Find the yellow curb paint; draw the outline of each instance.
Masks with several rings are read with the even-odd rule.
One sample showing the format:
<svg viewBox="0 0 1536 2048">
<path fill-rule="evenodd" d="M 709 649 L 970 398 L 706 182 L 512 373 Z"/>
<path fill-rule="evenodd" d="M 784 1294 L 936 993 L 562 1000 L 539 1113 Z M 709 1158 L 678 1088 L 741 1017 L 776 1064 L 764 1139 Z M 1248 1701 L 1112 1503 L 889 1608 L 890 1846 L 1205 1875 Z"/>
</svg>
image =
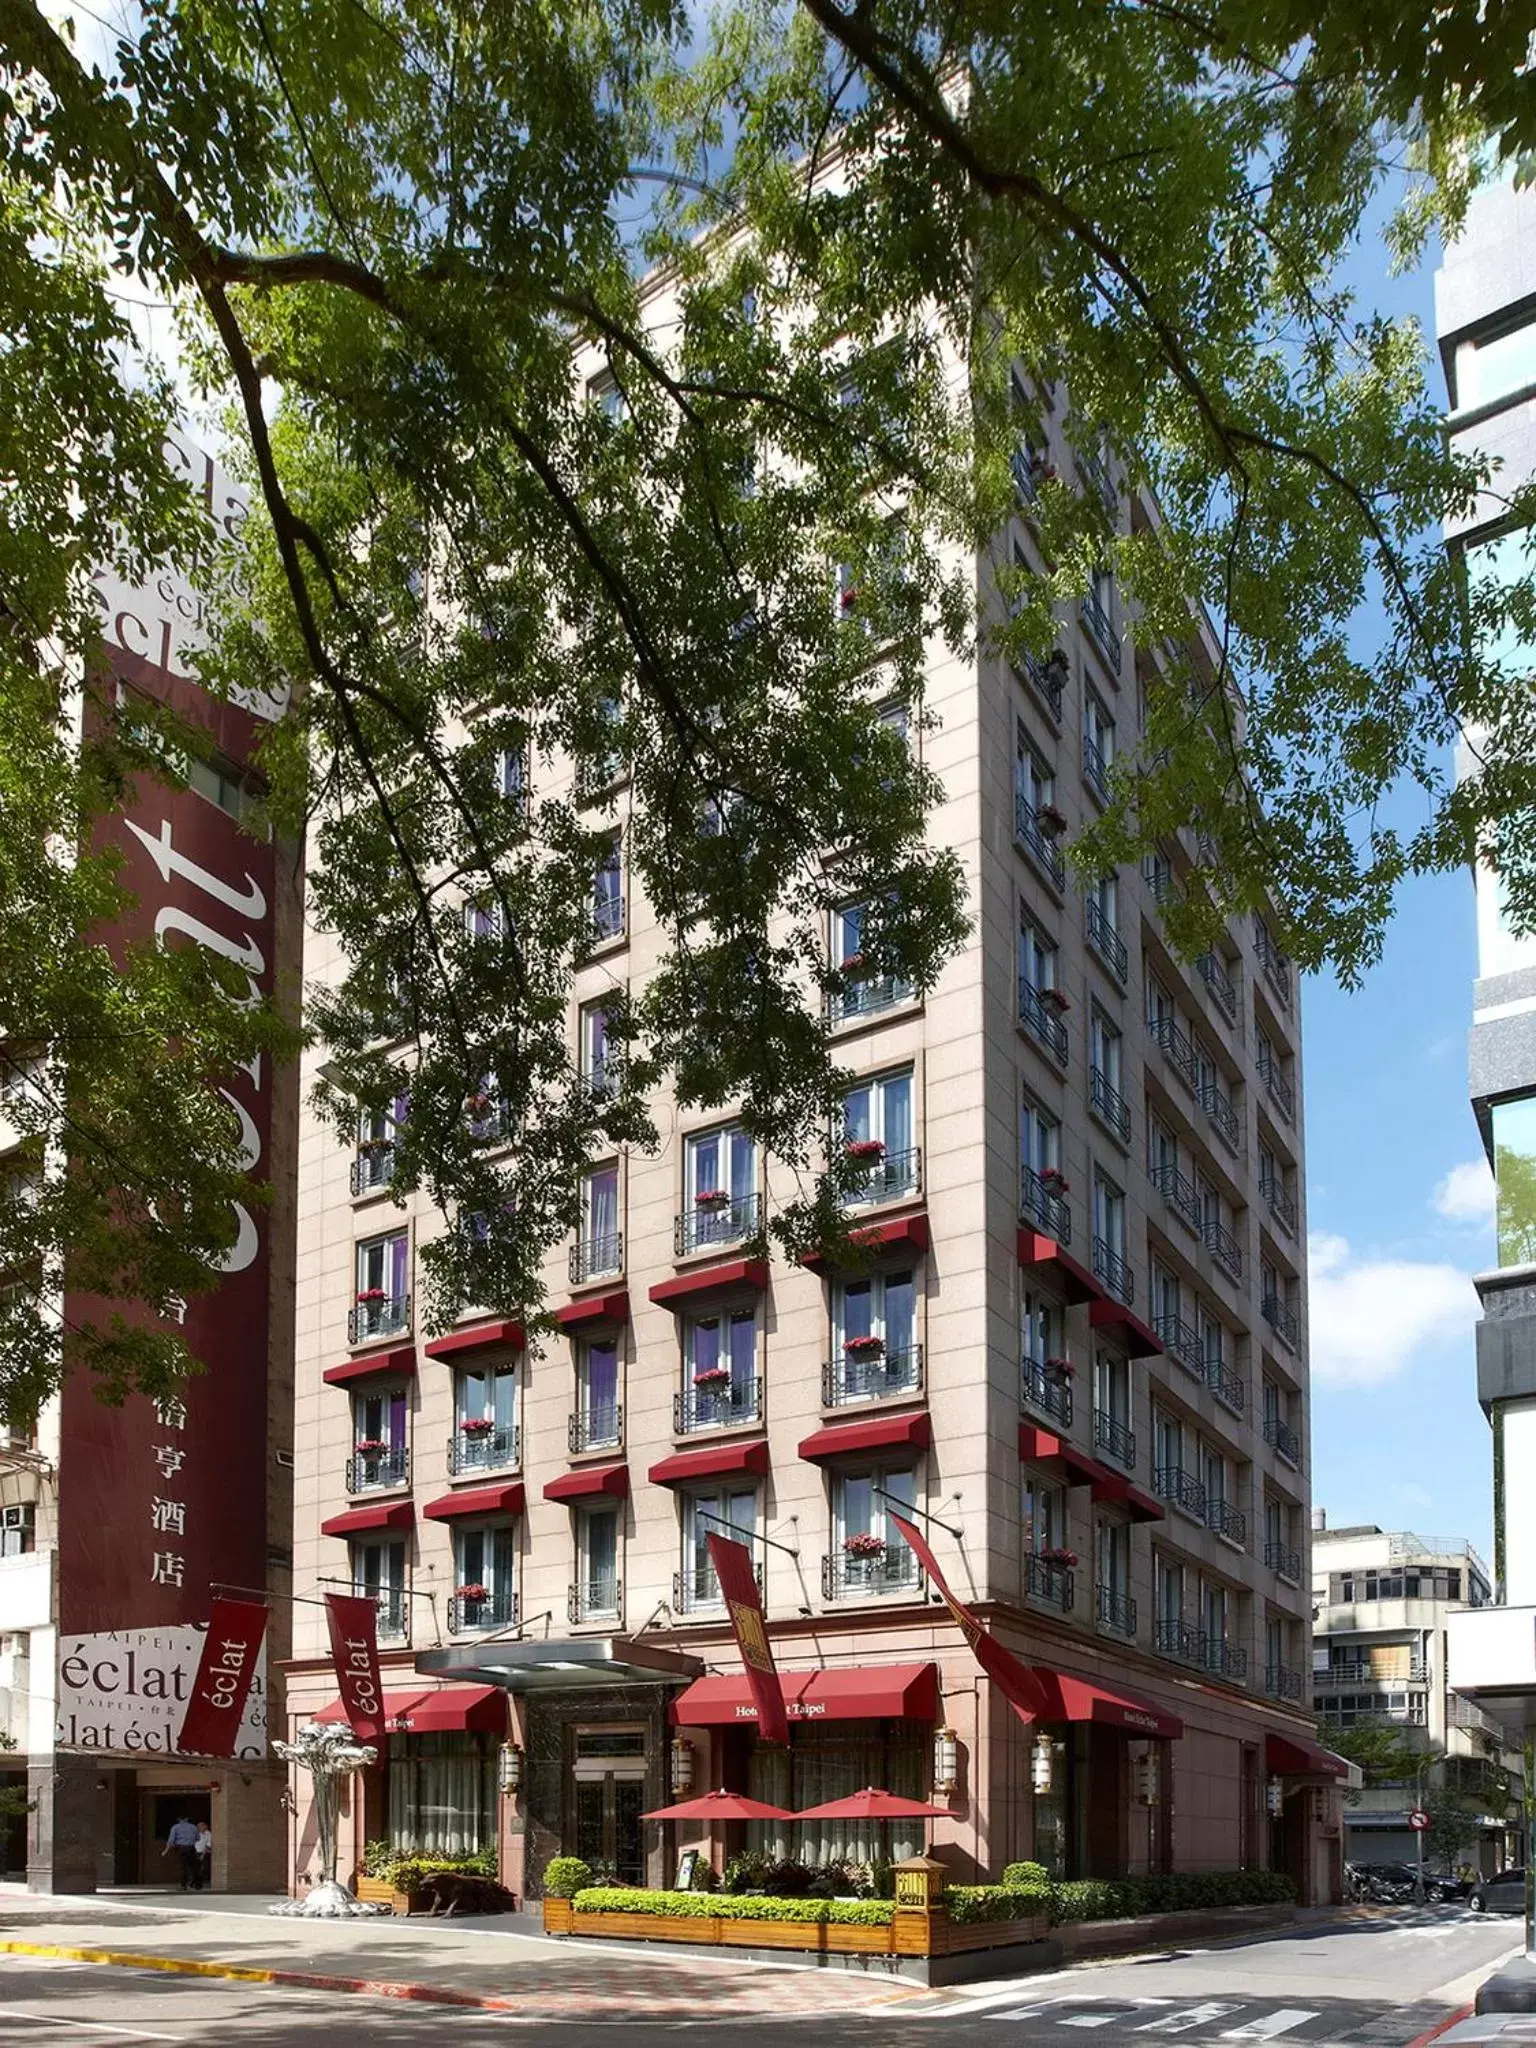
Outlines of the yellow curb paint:
<svg viewBox="0 0 1536 2048">
<path fill-rule="evenodd" d="M 223 1963 L 84 1947 L 5 1941 L 0 1943 L 0 1953 L 46 1957 L 248 1982 L 271 1984 L 275 1978 L 275 1971 Z"/>
</svg>

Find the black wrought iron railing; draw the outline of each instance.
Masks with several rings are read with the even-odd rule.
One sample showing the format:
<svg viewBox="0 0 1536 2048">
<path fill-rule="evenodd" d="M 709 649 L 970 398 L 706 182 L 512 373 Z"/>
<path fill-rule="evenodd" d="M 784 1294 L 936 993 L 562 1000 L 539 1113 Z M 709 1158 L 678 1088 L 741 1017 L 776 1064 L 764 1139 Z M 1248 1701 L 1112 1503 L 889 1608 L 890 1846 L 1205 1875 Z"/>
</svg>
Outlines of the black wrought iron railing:
<svg viewBox="0 0 1536 2048">
<path fill-rule="evenodd" d="M 1082 742 L 1084 779 L 1099 798 L 1107 804 L 1110 795 L 1109 776 L 1109 764 L 1101 746 L 1089 736 L 1085 734 Z"/>
<path fill-rule="evenodd" d="M 1265 1690 L 1268 1697 L 1298 1702 L 1303 1698 L 1303 1676 L 1299 1670 L 1280 1664 L 1268 1664 L 1265 1671 Z"/>
<path fill-rule="evenodd" d="M 592 904 L 592 931 L 595 939 L 601 941 L 622 935 L 625 927 L 625 904 L 623 894 L 596 894 Z"/>
<path fill-rule="evenodd" d="M 1166 859 L 1153 855 L 1143 862 L 1142 876 L 1144 883 L 1156 904 L 1162 907 L 1173 893 L 1174 883 L 1172 868 Z"/>
<path fill-rule="evenodd" d="M 408 1446 L 392 1444 L 378 1450 L 356 1450 L 346 1465 L 346 1489 L 349 1494 L 397 1488 L 408 1483 L 410 1467 Z"/>
<path fill-rule="evenodd" d="M 675 1615 L 722 1611 L 724 1603 L 717 1576 L 710 1565 L 702 1563 L 693 1568 L 674 1572 L 671 1606 Z M 760 1597 L 764 1592 L 764 1576 L 763 1567 L 760 1561 L 753 1567 Z"/>
<path fill-rule="evenodd" d="M 355 1197 L 388 1187 L 394 1170 L 395 1146 L 389 1141 L 364 1141 L 351 1164 L 349 1175 L 350 1192 Z"/>
<path fill-rule="evenodd" d="M 821 1579 L 823 1597 L 829 1601 L 854 1600 L 920 1593 L 925 1579 L 912 1552 L 904 1544 L 894 1543 L 866 1555 L 849 1554 L 845 1548 L 823 1554 Z"/>
<path fill-rule="evenodd" d="M 482 1598 L 456 1593 L 447 1601 L 447 1625 L 449 1633 L 467 1633 L 512 1627 L 517 1621 L 517 1602 L 512 1592 L 492 1588 Z"/>
<path fill-rule="evenodd" d="M 843 989 L 829 997 L 828 1007 L 831 1020 L 836 1023 L 873 1015 L 912 999 L 913 989 L 910 982 L 892 976 L 873 976 L 849 979 Z"/>
<path fill-rule="evenodd" d="M 1267 1541 L 1265 1548 L 1265 1566 L 1292 1583 L 1299 1583 L 1302 1569 L 1301 1551 L 1281 1541 Z"/>
<path fill-rule="evenodd" d="M 1242 1247 L 1233 1233 L 1216 1216 L 1207 1216 L 1204 1220 L 1202 1233 L 1206 1245 L 1213 1257 L 1234 1280 L 1242 1281 L 1244 1263 Z"/>
<path fill-rule="evenodd" d="M 1276 1176 L 1260 1176 L 1260 1192 L 1272 1214 L 1290 1236 L 1295 1236 L 1298 1225 L 1298 1214 L 1296 1201 Z"/>
<path fill-rule="evenodd" d="M 759 1228 L 760 1202 L 758 1194 L 754 1193 L 738 1198 L 725 1197 L 718 1201 L 698 1201 L 675 1217 L 674 1249 L 677 1256 L 686 1256 L 715 1247 L 737 1243 L 756 1234 Z"/>
<path fill-rule="evenodd" d="M 680 1390 L 673 1396 L 673 1425 L 675 1434 L 684 1434 L 761 1421 L 761 1381 L 757 1378 L 742 1380 L 727 1377 L 717 1383 L 700 1385 L 696 1382 Z"/>
<path fill-rule="evenodd" d="M 1198 1520 L 1205 1521 L 1207 1505 L 1205 1490 L 1195 1474 L 1179 1466 L 1164 1466 L 1157 1467 L 1154 1476 L 1155 1491 L 1161 1498 Z"/>
<path fill-rule="evenodd" d="M 1092 1247 L 1092 1264 L 1094 1273 L 1111 1295 L 1127 1306 L 1133 1304 L 1135 1289 L 1133 1270 L 1105 1238 L 1095 1236 Z"/>
<path fill-rule="evenodd" d="M 1091 1108 L 1096 1116 L 1125 1143 L 1130 1142 L 1131 1118 L 1129 1105 L 1100 1068 L 1090 1068 L 1089 1087 Z"/>
<path fill-rule="evenodd" d="M 1024 795 L 1015 793 L 1015 837 L 1059 893 L 1063 889 L 1065 880 L 1064 857 L 1053 835 L 1041 822 L 1040 814 Z"/>
<path fill-rule="evenodd" d="M 1301 1462 L 1300 1451 L 1300 1440 L 1297 1432 L 1277 1415 L 1265 1416 L 1263 1431 L 1265 1441 L 1292 1465 L 1299 1468 Z"/>
<path fill-rule="evenodd" d="M 1291 1000 L 1291 973 L 1289 960 L 1278 948 L 1266 924 L 1260 919 L 1255 919 L 1254 942 L 1256 956 L 1267 981 L 1282 1005 L 1289 1007 Z"/>
<path fill-rule="evenodd" d="M 1195 965 L 1213 999 L 1228 1021 L 1235 1024 L 1237 1016 L 1237 996 L 1235 987 L 1222 961 L 1214 952 L 1206 952 L 1197 958 Z"/>
<path fill-rule="evenodd" d="M 1128 975 L 1129 960 L 1127 948 L 1123 939 L 1100 904 L 1090 897 L 1086 906 L 1086 934 L 1090 944 L 1117 980 L 1124 985 Z"/>
<path fill-rule="evenodd" d="M 1206 1503 L 1206 1524 L 1211 1531 L 1236 1546 L 1245 1547 L 1247 1539 L 1247 1515 L 1224 1499 L 1213 1499 L 1208 1493 Z"/>
<path fill-rule="evenodd" d="M 1193 1043 L 1175 1017 L 1165 1015 L 1149 1019 L 1149 1033 L 1161 1049 L 1170 1066 L 1192 1092 L 1198 1092 L 1198 1072 Z"/>
<path fill-rule="evenodd" d="M 920 1393 L 923 1382 L 923 1357 L 921 1345 L 910 1344 L 903 1348 L 873 1352 L 863 1348 L 823 1363 L 821 1384 L 823 1406 L 833 1407 Z"/>
<path fill-rule="evenodd" d="M 1020 651 L 1016 664 L 1020 672 L 1035 691 L 1054 721 L 1059 724 L 1061 719 L 1064 685 L 1069 670 L 1065 654 L 1060 650 L 1054 650 L 1051 655 L 1042 658 L 1027 648 Z"/>
<path fill-rule="evenodd" d="M 921 1187 L 921 1150 L 915 1146 L 898 1152 L 886 1151 L 877 1158 L 858 1166 L 859 1182 L 842 1197 L 847 1206 L 856 1206 L 900 1199 L 917 1194 Z"/>
<path fill-rule="evenodd" d="M 1201 1214 L 1197 1192 L 1193 1182 L 1173 1161 L 1149 1165 L 1149 1178 L 1182 1222 L 1197 1235 L 1201 1235 Z"/>
<path fill-rule="evenodd" d="M 1215 1081 L 1207 1081 L 1199 1090 L 1199 1101 L 1207 1117 L 1229 1148 L 1235 1152 L 1240 1151 L 1242 1137 L 1241 1128 L 1233 1102 Z"/>
<path fill-rule="evenodd" d="M 568 1419 L 568 1448 L 574 1454 L 604 1448 L 616 1448 L 621 1444 L 623 1431 L 623 1410 L 621 1404 L 614 1402 L 579 1409 L 571 1413 Z"/>
<path fill-rule="evenodd" d="M 1264 1297 L 1261 1303 L 1261 1313 L 1265 1321 L 1269 1323 L 1282 1344 L 1293 1353 L 1299 1349 L 1299 1324 L 1296 1315 L 1278 1295 L 1270 1294 Z"/>
<path fill-rule="evenodd" d="M 357 1595 L 364 1598 L 373 1597 L 376 1605 L 376 1632 L 380 1642 L 404 1640 L 408 1634 L 408 1601 L 403 1589 L 383 1589 L 361 1586 L 354 1589 Z"/>
<path fill-rule="evenodd" d="M 447 1467 L 451 1477 L 471 1472 L 516 1469 L 521 1465 L 521 1429 L 516 1426 L 481 1428 L 461 1426 L 447 1441 Z"/>
<path fill-rule="evenodd" d="M 601 1236 L 580 1238 L 570 1247 L 568 1268 L 570 1284 L 576 1287 L 597 1278 L 615 1276 L 623 1270 L 623 1233 L 615 1232 Z"/>
<path fill-rule="evenodd" d="M 1205 1374 L 1198 1331 L 1176 1314 L 1166 1314 L 1153 1317 L 1153 1329 L 1166 1355 L 1178 1362 L 1203 1381 Z"/>
<path fill-rule="evenodd" d="M 1134 1636 L 1137 1628 L 1137 1604 L 1134 1597 L 1101 1583 L 1096 1590 L 1096 1606 L 1098 1626 L 1110 1632 L 1128 1638 Z"/>
<path fill-rule="evenodd" d="M 1094 1408 L 1094 1439 L 1096 1447 L 1127 1469 L 1134 1469 L 1136 1454 L 1136 1439 L 1134 1430 L 1102 1408 Z"/>
<path fill-rule="evenodd" d="M 1248 1653 L 1246 1647 L 1238 1646 L 1212 1634 L 1206 1634 L 1205 1641 L 1204 1667 L 1214 1674 L 1238 1682 L 1246 1681 L 1248 1667 Z"/>
<path fill-rule="evenodd" d="M 1081 597 L 1079 609 L 1082 622 L 1103 657 L 1117 674 L 1120 667 L 1120 651 L 1109 612 L 1092 592 Z"/>
<path fill-rule="evenodd" d="M 1295 1119 L 1294 1093 L 1290 1082 L 1283 1072 L 1276 1058 L 1260 1047 L 1257 1063 L 1259 1072 L 1268 1093 L 1287 1122 L 1293 1123 Z"/>
<path fill-rule="evenodd" d="M 590 1575 L 569 1584 L 567 1611 L 569 1622 L 578 1623 L 595 1620 L 616 1620 L 621 1613 L 623 1594 L 622 1582 L 614 1573 Z"/>
<path fill-rule="evenodd" d="M 1184 1663 L 1204 1667 L 1206 1663 L 1206 1637 L 1202 1631 L 1180 1620 L 1159 1617 L 1155 1627 L 1155 1646 L 1158 1653 Z"/>
<path fill-rule="evenodd" d="M 1068 1064 L 1069 1050 L 1067 1031 L 1049 991 L 1043 992 L 1022 978 L 1018 986 L 1018 1012 L 1020 1021 L 1050 1052 L 1063 1068 Z"/>
<path fill-rule="evenodd" d="M 1026 1593 L 1069 1614 L 1075 1603 L 1075 1576 L 1071 1567 L 1049 1561 L 1039 1554 L 1030 1552 L 1025 1557 Z"/>
<path fill-rule="evenodd" d="M 1235 1412 L 1242 1413 L 1246 1406 L 1247 1391 L 1245 1382 L 1221 1357 L 1213 1353 L 1204 1360 L 1204 1375 L 1208 1385 L 1215 1396 Z"/>
<path fill-rule="evenodd" d="M 1049 1371 L 1043 1364 L 1027 1358 L 1021 1361 L 1021 1402 L 1031 1411 L 1057 1423 L 1063 1428 L 1070 1428 L 1073 1418 L 1073 1381 L 1059 1372 Z"/>
<path fill-rule="evenodd" d="M 385 1296 L 374 1298 L 359 1297 L 348 1314 L 348 1342 L 353 1345 L 369 1342 L 377 1338 L 404 1333 L 410 1325 L 411 1296 Z"/>
<path fill-rule="evenodd" d="M 1036 1223 L 1041 1231 L 1063 1246 L 1070 1245 L 1072 1232 L 1071 1210 L 1065 1195 L 1061 1193 L 1035 1169 L 1024 1163 L 1021 1167 L 1021 1220 Z"/>
</svg>

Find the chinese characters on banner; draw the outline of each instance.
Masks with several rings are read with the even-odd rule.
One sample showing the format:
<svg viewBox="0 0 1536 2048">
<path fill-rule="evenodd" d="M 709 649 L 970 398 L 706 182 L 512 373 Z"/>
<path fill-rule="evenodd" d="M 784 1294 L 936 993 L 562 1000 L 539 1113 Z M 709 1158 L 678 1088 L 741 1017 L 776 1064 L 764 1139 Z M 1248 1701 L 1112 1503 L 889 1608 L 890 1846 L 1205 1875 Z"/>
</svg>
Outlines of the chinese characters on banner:
<svg viewBox="0 0 1536 2048">
<path fill-rule="evenodd" d="M 781 1681 L 777 1672 L 767 1635 L 761 1597 L 750 1553 L 743 1544 L 710 1531 L 706 1540 L 743 1662 L 749 1690 L 756 1705 L 759 1737 L 766 1742 L 788 1744 L 789 1732 Z"/>
<path fill-rule="evenodd" d="M 350 1727 L 360 1741 L 381 1747 L 384 1734 L 383 1699 L 377 1648 L 377 1604 L 375 1598 L 327 1593 L 325 1599 L 329 1635 L 341 1702 Z"/>
<path fill-rule="evenodd" d="M 179 1753 L 232 1758 L 267 1624 L 268 1610 L 262 1603 L 222 1599 L 214 1601 L 203 1649 L 176 1745 Z"/>
</svg>

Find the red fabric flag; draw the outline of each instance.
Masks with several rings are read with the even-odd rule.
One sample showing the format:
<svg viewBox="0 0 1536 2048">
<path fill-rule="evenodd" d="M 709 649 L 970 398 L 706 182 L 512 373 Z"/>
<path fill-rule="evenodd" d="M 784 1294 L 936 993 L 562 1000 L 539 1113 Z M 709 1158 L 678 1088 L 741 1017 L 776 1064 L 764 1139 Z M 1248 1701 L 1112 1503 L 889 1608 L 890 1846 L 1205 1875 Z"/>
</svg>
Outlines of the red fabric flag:
<svg viewBox="0 0 1536 2048">
<path fill-rule="evenodd" d="M 325 1594 L 329 1635 L 342 1706 L 348 1723 L 359 1741 L 382 1747 L 384 1735 L 383 1698 L 377 1647 L 377 1602 L 373 1597 Z"/>
<path fill-rule="evenodd" d="M 1021 1719 L 1028 1723 L 1044 1716 L 1050 1704 L 1048 1694 L 1038 1675 L 994 1638 L 981 1623 L 951 1592 L 927 1543 L 914 1524 L 891 1511 L 889 1517 L 920 1562 L 929 1579 L 960 1626 L 981 1668 L 992 1678 Z"/>
<path fill-rule="evenodd" d="M 706 1544 L 726 1603 L 757 1712 L 759 1735 L 765 1741 L 787 1745 L 789 1732 L 782 1687 L 767 1637 L 763 1607 L 750 1552 L 740 1543 L 710 1531 Z"/>
<path fill-rule="evenodd" d="M 232 1758 L 268 1620 L 268 1607 L 256 1602 L 216 1599 L 211 1610 L 205 1640 L 177 1743 L 179 1753 Z"/>
</svg>

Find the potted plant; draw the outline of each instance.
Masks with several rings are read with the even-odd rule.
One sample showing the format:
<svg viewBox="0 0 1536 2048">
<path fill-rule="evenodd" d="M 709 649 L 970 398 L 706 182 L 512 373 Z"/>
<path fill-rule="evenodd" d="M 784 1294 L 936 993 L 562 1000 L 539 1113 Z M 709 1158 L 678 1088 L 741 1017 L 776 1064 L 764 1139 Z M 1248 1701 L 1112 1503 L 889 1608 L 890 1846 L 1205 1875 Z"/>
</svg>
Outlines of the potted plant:
<svg viewBox="0 0 1536 2048">
<path fill-rule="evenodd" d="M 358 1302 L 364 1304 L 383 1301 L 386 1297 L 384 1288 L 379 1287 L 366 1287 L 357 1291 L 356 1298 Z"/>
<path fill-rule="evenodd" d="M 857 950 L 845 956 L 839 964 L 839 972 L 847 978 L 855 980 L 862 978 L 867 971 L 867 960 L 862 952 Z"/>
<path fill-rule="evenodd" d="M 1070 1184 L 1059 1167 L 1046 1167 L 1040 1171 L 1038 1177 L 1042 1185 L 1053 1194 L 1064 1195 L 1070 1192 Z"/>
<path fill-rule="evenodd" d="M 874 1532 L 856 1532 L 845 1537 L 843 1547 L 845 1554 L 850 1558 L 868 1562 L 884 1555 L 887 1547 L 885 1539 Z"/>
<path fill-rule="evenodd" d="M 1043 1369 L 1057 1378 L 1068 1379 L 1075 1377 L 1075 1367 L 1070 1359 L 1064 1356 L 1048 1356 L 1043 1362 Z"/>
<path fill-rule="evenodd" d="M 1067 821 L 1065 815 L 1055 803 L 1046 803 L 1036 810 L 1036 820 L 1041 830 L 1049 836 L 1057 836 L 1066 829 Z"/>
<path fill-rule="evenodd" d="M 856 1164 L 874 1164 L 885 1156 L 886 1148 L 883 1141 L 873 1138 L 866 1138 L 848 1142 L 845 1148 L 845 1155 L 850 1162 Z"/>
<path fill-rule="evenodd" d="M 355 1441 L 354 1454 L 364 1457 L 380 1454 L 390 1448 L 387 1440 L 376 1438 L 363 1438 Z"/>
<path fill-rule="evenodd" d="M 455 1590 L 455 1597 L 461 1602 L 467 1605 L 481 1605 L 490 1597 L 488 1587 L 479 1581 L 458 1586 Z"/>
<path fill-rule="evenodd" d="M 1040 1551 L 1039 1556 L 1043 1563 L 1054 1568 L 1064 1570 L 1076 1569 L 1078 1562 L 1077 1554 L 1062 1546 L 1052 1546 Z"/>
<path fill-rule="evenodd" d="M 729 1191 L 718 1188 L 708 1188 L 698 1192 L 695 1198 L 695 1206 L 702 1210 L 717 1210 L 728 1206 L 730 1202 Z"/>
<path fill-rule="evenodd" d="M 876 1334 L 865 1334 L 847 1338 L 844 1345 L 845 1355 L 857 1359 L 874 1359 L 884 1354 L 885 1346 L 883 1338 Z"/>
<path fill-rule="evenodd" d="M 461 1435 L 472 1438 L 481 1438 L 493 1433 L 496 1425 L 493 1418 L 483 1416 L 464 1419 L 460 1424 Z"/>
<path fill-rule="evenodd" d="M 698 1369 L 693 1376 L 693 1383 L 696 1389 L 707 1392 L 717 1392 L 729 1384 L 731 1379 L 731 1371 L 728 1365 L 718 1363 Z"/>
<path fill-rule="evenodd" d="M 1065 992 L 1059 988 L 1051 987 L 1040 991 L 1041 999 L 1045 1004 L 1060 1014 L 1070 1009 L 1070 1000 Z"/>
</svg>

